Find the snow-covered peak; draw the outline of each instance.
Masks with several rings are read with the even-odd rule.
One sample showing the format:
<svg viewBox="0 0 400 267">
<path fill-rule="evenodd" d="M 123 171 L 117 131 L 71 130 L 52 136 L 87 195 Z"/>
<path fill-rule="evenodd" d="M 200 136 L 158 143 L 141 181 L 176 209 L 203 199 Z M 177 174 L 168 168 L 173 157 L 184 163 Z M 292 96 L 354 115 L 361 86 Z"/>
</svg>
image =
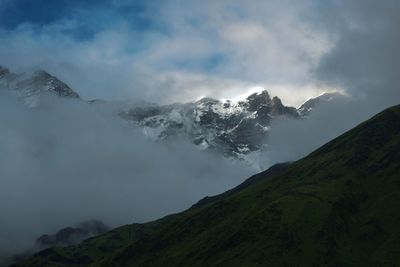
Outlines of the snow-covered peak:
<svg viewBox="0 0 400 267">
<path fill-rule="evenodd" d="M 68 85 L 61 81 L 56 77 L 43 70 L 38 70 L 33 73 L 32 76 L 25 80 L 20 82 L 26 84 L 29 86 L 35 87 L 45 91 L 53 92 L 61 96 L 73 98 L 79 98 L 79 95 L 68 86 Z"/>
<path fill-rule="evenodd" d="M 268 91 L 260 87 L 258 87 L 248 95 L 228 100 L 221 100 L 205 97 L 193 102 L 185 103 L 177 103 L 169 105 L 161 105 L 140 101 L 115 101 L 93 100 L 87 102 L 102 111 L 118 114 L 126 121 L 142 128 L 145 135 L 153 140 L 162 141 L 174 138 L 185 138 L 189 140 L 201 150 L 205 150 L 248 161 L 254 161 L 252 157 L 268 147 L 268 136 L 272 121 L 281 116 L 288 116 L 296 119 L 308 116 L 314 106 L 322 102 L 327 102 L 336 98 L 339 94 L 335 93 L 325 94 L 307 101 L 298 109 L 284 105 L 279 97 L 270 95 Z M 30 73 L 16 74 L 11 72 L 6 68 L 0 66 L 0 89 L 5 89 L 11 91 L 26 104 L 31 107 L 39 106 L 42 95 L 51 95 L 62 97 L 79 99 L 79 95 L 66 84 L 46 71 L 41 70 Z"/>
<path fill-rule="evenodd" d="M 56 77 L 43 70 L 39 70 L 32 73 L 28 73 L 16 74 L 3 67 L 0 67 L 0 89 L 8 90 L 14 94 L 26 104 L 31 107 L 39 106 L 41 97 L 44 94 L 57 95 L 63 97 L 79 99 L 79 95 L 74 91 L 65 83 L 61 81 Z"/>
<path fill-rule="evenodd" d="M 249 96 L 254 95 L 258 95 L 262 93 L 263 91 L 267 91 L 266 90 L 264 87 L 260 86 L 254 86 L 245 90 L 247 91 L 243 93 L 235 96 L 231 98 L 230 97 L 230 101 L 235 103 L 242 102 L 246 101 Z"/>
<path fill-rule="evenodd" d="M 298 109 L 299 114 L 304 117 L 308 116 L 313 109 L 320 104 L 330 102 L 343 96 L 344 95 L 338 92 L 331 92 L 329 93 L 324 93 L 316 97 L 308 99 L 308 100 L 301 105 Z"/>
<path fill-rule="evenodd" d="M 208 97 L 203 97 L 201 98 L 197 101 L 194 103 L 201 105 L 212 105 L 220 102 L 221 101 Z"/>
<path fill-rule="evenodd" d="M 271 121 L 278 116 L 284 115 L 298 118 L 299 116 L 295 108 L 284 106 L 278 97 L 271 98 L 267 90 L 263 90 L 252 94 L 239 101 L 224 100 L 222 101 L 211 98 L 204 97 L 197 101 L 183 104 L 177 103 L 172 105 L 139 107 L 133 107 L 121 113 L 123 118 L 143 128 L 144 133 L 151 139 L 164 140 L 177 137 L 184 137 L 190 140 L 202 150 L 207 150 L 220 153 L 226 156 L 242 159 L 253 152 L 261 150 L 266 142 Z"/>
</svg>

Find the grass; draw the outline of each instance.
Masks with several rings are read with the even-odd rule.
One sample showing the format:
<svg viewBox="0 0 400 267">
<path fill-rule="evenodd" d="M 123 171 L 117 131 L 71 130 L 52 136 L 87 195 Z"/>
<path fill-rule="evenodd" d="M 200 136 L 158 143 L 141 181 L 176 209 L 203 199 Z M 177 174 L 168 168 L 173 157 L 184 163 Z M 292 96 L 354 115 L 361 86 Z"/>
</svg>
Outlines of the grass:
<svg viewBox="0 0 400 267">
<path fill-rule="evenodd" d="M 98 237 L 89 239 L 77 246 L 47 249 L 14 266 L 24 266 L 102 266 L 106 267 L 119 266 L 233 266 L 400 266 L 400 105 L 386 110 L 341 136 L 333 140 L 299 161 L 289 164 L 281 164 L 252 177 L 236 188 L 217 196 L 203 199 L 189 210 L 148 223 L 123 226 Z"/>
</svg>

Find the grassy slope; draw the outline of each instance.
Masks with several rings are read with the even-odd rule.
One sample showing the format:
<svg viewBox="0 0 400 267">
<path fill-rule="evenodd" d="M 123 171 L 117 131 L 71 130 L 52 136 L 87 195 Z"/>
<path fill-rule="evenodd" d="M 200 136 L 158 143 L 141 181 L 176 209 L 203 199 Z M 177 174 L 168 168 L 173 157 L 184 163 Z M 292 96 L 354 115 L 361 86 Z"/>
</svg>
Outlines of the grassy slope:
<svg viewBox="0 0 400 267">
<path fill-rule="evenodd" d="M 232 266 L 399 266 L 400 262 L 400 105 L 384 111 L 373 118 L 320 148 L 305 158 L 288 165 L 281 165 L 253 177 L 242 185 L 217 197 L 204 199 L 187 211 L 145 224 L 136 224 L 120 227 L 102 236 L 90 239 L 80 245 L 66 248 L 54 248 L 43 251 L 16 266 Z"/>
</svg>

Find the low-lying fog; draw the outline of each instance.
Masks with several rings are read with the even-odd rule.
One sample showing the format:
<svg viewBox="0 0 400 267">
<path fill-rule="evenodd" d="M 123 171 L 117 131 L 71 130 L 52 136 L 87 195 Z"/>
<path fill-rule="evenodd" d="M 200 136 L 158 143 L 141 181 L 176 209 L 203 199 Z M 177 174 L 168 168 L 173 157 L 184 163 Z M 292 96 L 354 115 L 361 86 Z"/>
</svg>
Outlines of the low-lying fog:
<svg viewBox="0 0 400 267">
<path fill-rule="evenodd" d="M 112 226 L 155 219 L 168 214 L 186 209 L 204 196 L 222 192 L 238 184 L 255 171 L 240 162 L 232 161 L 201 152 L 185 141 L 175 141 L 167 145 L 146 140 L 140 132 L 110 113 L 103 112 L 82 101 L 66 100 L 47 98 L 38 108 L 29 109 L 13 97 L 3 93 L 0 96 L 0 210 L 1 215 L 0 240 L 0 254 L 17 252 L 33 244 L 36 237 L 88 219 L 99 219 Z"/>
</svg>

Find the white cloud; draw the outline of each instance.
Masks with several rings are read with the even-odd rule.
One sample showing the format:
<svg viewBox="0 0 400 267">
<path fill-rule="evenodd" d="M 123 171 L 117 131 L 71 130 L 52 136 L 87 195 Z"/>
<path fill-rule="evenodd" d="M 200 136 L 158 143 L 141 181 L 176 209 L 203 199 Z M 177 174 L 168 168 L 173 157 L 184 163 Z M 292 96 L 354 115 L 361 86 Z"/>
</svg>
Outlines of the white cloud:
<svg viewBox="0 0 400 267">
<path fill-rule="evenodd" d="M 26 67 L 42 67 L 63 79 L 73 87 L 85 98 L 141 98 L 156 97 L 148 100 L 161 102 L 187 100 L 202 95 L 214 97 L 222 97 L 240 89 L 231 89 L 244 85 L 248 87 L 262 84 L 266 87 L 278 87 L 293 88 L 293 94 L 309 98 L 308 91 L 301 90 L 305 85 L 313 82 L 311 72 L 321 57 L 330 47 L 326 34 L 312 26 L 303 16 L 312 15 L 311 1 L 252 1 L 248 2 L 236 1 L 201 1 L 165 1 L 159 6 L 151 6 L 146 14 L 163 26 L 164 30 L 146 29 L 139 31 L 130 27 L 127 21 L 114 22 L 95 34 L 91 40 L 77 41 L 63 33 L 65 29 L 72 29 L 79 24 L 79 16 L 61 20 L 55 23 L 45 26 L 39 31 L 30 25 L 24 25 L 13 31 L 0 33 L 0 53 L 1 63 L 15 69 Z M 213 66 L 213 56 L 222 58 L 220 63 Z"/>
</svg>

